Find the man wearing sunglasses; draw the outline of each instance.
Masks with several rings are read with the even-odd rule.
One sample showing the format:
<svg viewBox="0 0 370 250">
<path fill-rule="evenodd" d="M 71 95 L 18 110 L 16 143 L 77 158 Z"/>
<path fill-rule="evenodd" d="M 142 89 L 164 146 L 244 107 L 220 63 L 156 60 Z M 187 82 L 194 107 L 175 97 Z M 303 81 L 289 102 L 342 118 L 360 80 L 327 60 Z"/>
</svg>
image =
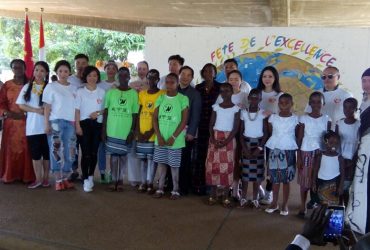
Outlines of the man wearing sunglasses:
<svg viewBox="0 0 370 250">
<path fill-rule="evenodd" d="M 318 91 L 323 92 L 325 99 L 325 103 L 322 109 L 322 113 L 327 115 L 331 118 L 332 122 L 331 121 L 332 127 L 330 128 L 334 131 L 337 121 L 345 117 L 343 111 L 343 103 L 346 98 L 352 97 L 352 93 L 351 93 L 344 89 L 339 87 L 339 82 L 340 74 L 338 68 L 333 66 L 329 66 L 325 68 L 321 76 L 323 82 L 324 88 Z M 307 104 L 305 112 L 311 112 L 311 107 Z"/>
<path fill-rule="evenodd" d="M 330 67 L 325 68 L 321 77 L 323 81 L 324 85 L 323 93 L 325 98 L 325 104 L 322 109 L 323 114 L 327 114 L 332 120 L 332 129 L 335 129 L 335 124 L 341 119 L 345 117 L 343 111 L 343 103 L 346 98 L 352 97 L 352 93 L 349 92 L 339 87 L 339 82 L 340 74 L 338 68 L 332 66 L 328 66 Z"/>
</svg>

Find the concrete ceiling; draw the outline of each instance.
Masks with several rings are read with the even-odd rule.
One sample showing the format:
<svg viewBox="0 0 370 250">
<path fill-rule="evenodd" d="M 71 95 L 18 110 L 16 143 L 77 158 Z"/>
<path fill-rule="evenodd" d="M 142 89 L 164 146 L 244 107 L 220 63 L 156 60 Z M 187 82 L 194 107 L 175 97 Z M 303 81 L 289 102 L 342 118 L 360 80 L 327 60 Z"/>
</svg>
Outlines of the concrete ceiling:
<svg viewBox="0 0 370 250">
<path fill-rule="evenodd" d="M 44 8 L 44 21 L 101 28 L 143 34 L 146 26 L 242 26 L 246 27 L 257 26 L 307 26 L 354 27 L 370 27 L 370 0 L 201 0 L 197 1 L 191 0 L 82 0 L 20 0 L 0 0 L 0 16 L 7 17 L 23 18 L 25 8 L 29 8 L 29 18 L 34 19 L 39 19 L 40 8 Z"/>
</svg>

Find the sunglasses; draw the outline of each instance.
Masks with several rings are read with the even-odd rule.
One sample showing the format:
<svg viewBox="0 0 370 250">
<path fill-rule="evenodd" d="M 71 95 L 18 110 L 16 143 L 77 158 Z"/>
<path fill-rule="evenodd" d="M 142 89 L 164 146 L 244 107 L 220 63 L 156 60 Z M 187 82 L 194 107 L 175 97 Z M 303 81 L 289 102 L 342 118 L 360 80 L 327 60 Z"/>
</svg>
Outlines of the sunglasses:
<svg viewBox="0 0 370 250">
<path fill-rule="evenodd" d="M 322 75 L 321 78 L 322 80 L 326 80 L 326 78 L 331 79 L 332 79 L 339 74 L 330 74 L 328 75 Z"/>
</svg>

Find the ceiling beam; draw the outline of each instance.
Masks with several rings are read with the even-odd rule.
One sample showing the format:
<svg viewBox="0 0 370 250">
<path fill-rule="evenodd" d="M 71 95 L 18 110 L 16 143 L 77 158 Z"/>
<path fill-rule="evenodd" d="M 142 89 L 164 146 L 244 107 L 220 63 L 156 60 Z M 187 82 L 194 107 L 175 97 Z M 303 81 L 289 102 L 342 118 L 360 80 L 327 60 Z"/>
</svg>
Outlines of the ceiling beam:
<svg viewBox="0 0 370 250">
<path fill-rule="evenodd" d="M 277 26 L 288 27 L 291 25 L 290 20 L 290 0 L 270 0 L 270 4 L 272 19 L 272 26 Z"/>
</svg>

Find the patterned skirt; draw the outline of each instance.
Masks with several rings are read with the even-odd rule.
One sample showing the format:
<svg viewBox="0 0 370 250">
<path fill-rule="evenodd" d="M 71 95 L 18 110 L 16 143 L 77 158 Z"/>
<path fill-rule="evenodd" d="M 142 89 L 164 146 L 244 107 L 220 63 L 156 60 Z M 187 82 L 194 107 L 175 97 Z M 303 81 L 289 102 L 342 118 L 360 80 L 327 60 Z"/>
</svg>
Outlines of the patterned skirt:
<svg viewBox="0 0 370 250">
<path fill-rule="evenodd" d="M 294 179 L 296 170 L 296 150 L 289 150 L 271 149 L 269 153 L 268 163 L 269 165 L 269 173 L 271 178 L 271 182 L 274 184 L 284 183 L 285 184 L 290 182 Z"/>
<path fill-rule="evenodd" d="M 157 163 L 165 164 L 171 167 L 175 167 L 179 168 L 181 164 L 181 162 L 182 148 L 178 149 L 173 149 L 166 147 L 156 146 L 154 150 L 154 154 L 153 161 Z"/>
<path fill-rule="evenodd" d="M 154 149 L 154 142 L 148 142 L 140 143 L 142 142 L 137 142 L 136 147 L 136 155 L 138 159 L 153 159 Z"/>
<path fill-rule="evenodd" d="M 301 151 L 302 164 L 302 168 L 298 168 L 298 176 L 297 183 L 300 185 L 301 189 L 308 190 L 312 187 L 313 167 L 314 161 L 320 151 L 320 149 L 316 149 L 318 150 L 310 151 Z"/>
<path fill-rule="evenodd" d="M 264 173 L 265 169 L 264 164 L 264 152 L 262 149 L 256 157 L 255 156 L 247 158 L 243 156 L 242 159 L 243 168 L 242 171 L 242 180 L 245 182 L 262 182 L 264 179 Z M 251 149 L 255 149 L 261 144 L 262 138 L 252 138 L 244 137 L 245 142 L 248 148 Z"/>
<path fill-rule="evenodd" d="M 339 203 L 339 197 L 337 194 L 336 190 L 339 183 L 339 177 L 335 177 L 335 178 L 330 180 L 326 180 L 318 179 L 317 182 L 317 191 L 319 199 L 321 204 L 334 205 L 338 205 Z"/>
<path fill-rule="evenodd" d="M 106 146 L 106 153 L 110 155 L 119 155 L 123 156 L 127 155 L 130 150 L 131 146 L 132 145 L 127 145 L 127 144 L 126 140 L 119 139 L 111 137 L 107 137 Z"/>
<path fill-rule="evenodd" d="M 236 143 L 235 138 L 224 147 L 220 148 L 215 148 L 215 144 L 209 143 L 206 164 L 206 184 L 214 186 L 215 185 L 230 186 L 233 182 L 233 174 L 235 158 L 235 153 Z M 230 132 L 214 131 L 214 136 L 216 140 L 221 140 L 225 139 L 229 136 Z"/>
</svg>

